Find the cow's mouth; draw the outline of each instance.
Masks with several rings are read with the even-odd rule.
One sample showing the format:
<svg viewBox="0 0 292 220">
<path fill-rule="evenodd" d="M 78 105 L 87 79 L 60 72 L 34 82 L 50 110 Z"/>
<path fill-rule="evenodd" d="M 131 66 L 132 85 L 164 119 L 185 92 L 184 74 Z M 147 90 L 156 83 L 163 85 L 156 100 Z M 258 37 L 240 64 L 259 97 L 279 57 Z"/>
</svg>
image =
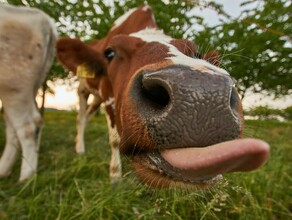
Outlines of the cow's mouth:
<svg viewBox="0 0 292 220">
<path fill-rule="evenodd" d="M 138 154 L 133 157 L 133 165 L 137 173 L 141 177 L 142 181 L 151 186 L 157 187 L 188 186 L 198 186 L 200 187 L 207 186 L 222 179 L 222 174 L 230 172 L 245 171 L 250 171 L 258 168 L 267 160 L 269 153 L 269 145 L 261 140 L 251 139 L 235 139 L 237 140 L 228 141 L 210 146 L 197 148 L 195 147 L 168 149 Z"/>
</svg>

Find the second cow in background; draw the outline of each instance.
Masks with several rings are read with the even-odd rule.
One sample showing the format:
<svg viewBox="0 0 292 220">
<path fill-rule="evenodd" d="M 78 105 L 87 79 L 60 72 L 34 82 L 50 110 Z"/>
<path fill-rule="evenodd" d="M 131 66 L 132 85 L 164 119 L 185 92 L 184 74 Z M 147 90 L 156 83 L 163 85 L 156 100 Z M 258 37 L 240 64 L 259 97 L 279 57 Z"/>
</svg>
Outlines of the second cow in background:
<svg viewBox="0 0 292 220">
<path fill-rule="evenodd" d="M 6 142 L 4 150 L 0 160 L 0 177 L 8 176 L 12 172 L 12 168 L 17 158 L 18 152 L 22 150 L 22 158 L 20 176 L 19 181 L 26 180 L 36 173 L 38 160 L 38 155 L 42 126 L 42 119 L 37 106 L 35 99 L 38 90 L 44 81 L 46 76 L 50 69 L 54 58 L 54 46 L 57 39 L 57 32 L 54 23 L 46 14 L 39 10 L 31 8 L 18 7 L 0 4 L 0 98 L 2 102 L 4 110 L 4 119 L 6 127 Z"/>
</svg>

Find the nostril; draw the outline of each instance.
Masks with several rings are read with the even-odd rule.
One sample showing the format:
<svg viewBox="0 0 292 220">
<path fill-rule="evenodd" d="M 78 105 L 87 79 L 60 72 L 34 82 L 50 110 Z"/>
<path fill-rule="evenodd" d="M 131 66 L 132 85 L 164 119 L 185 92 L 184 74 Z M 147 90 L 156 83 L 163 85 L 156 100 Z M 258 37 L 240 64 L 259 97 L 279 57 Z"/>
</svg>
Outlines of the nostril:
<svg viewBox="0 0 292 220">
<path fill-rule="evenodd" d="M 236 111 L 239 103 L 239 97 L 237 92 L 235 88 L 233 87 L 231 91 L 230 100 L 230 105 L 231 109 Z"/>
<path fill-rule="evenodd" d="M 146 80 L 143 80 L 142 83 L 142 94 L 145 99 L 155 108 L 162 109 L 166 107 L 169 103 L 170 101 L 170 97 L 168 91 L 160 84 L 162 84 L 160 80 L 154 79 L 150 79 Z"/>
</svg>

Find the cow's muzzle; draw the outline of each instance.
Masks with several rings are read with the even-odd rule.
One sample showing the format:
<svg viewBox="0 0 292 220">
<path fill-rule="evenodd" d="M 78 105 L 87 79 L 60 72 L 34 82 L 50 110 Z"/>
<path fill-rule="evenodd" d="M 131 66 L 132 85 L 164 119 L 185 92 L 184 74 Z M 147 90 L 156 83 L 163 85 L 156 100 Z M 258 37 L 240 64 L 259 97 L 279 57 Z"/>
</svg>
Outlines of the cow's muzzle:
<svg viewBox="0 0 292 220">
<path fill-rule="evenodd" d="M 212 74 L 207 72 L 200 72 L 184 66 L 175 66 L 152 72 L 146 71 L 137 76 L 136 81 L 133 86 L 133 98 L 140 116 L 144 121 L 153 141 L 161 148 L 168 148 L 190 146 L 205 146 L 216 143 L 233 139 L 238 137 L 242 129 L 242 111 L 239 97 L 234 87 L 234 83 L 232 79 L 229 75 Z"/>
<path fill-rule="evenodd" d="M 133 80 L 129 90 L 129 94 L 132 111 L 139 119 L 139 123 L 134 123 L 136 128 L 132 132 L 131 144 L 126 138 L 122 138 L 123 145 L 121 151 L 133 155 L 133 164 L 138 174 L 143 180 L 159 187 L 168 186 L 173 182 L 199 184 L 205 184 L 217 180 L 221 173 L 236 171 L 247 171 L 255 169 L 264 163 L 268 154 L 268 145 L 258 140 L 239 140 L 243 127 L 243 123 L 241 103 L 232 79 L 229 75 L 210 71 L 200 71 L 184 66 L 171 66 L 155 71 L 140 71 Z M 125 126 L 131 120 L 123 122 Z"/>
</svg>

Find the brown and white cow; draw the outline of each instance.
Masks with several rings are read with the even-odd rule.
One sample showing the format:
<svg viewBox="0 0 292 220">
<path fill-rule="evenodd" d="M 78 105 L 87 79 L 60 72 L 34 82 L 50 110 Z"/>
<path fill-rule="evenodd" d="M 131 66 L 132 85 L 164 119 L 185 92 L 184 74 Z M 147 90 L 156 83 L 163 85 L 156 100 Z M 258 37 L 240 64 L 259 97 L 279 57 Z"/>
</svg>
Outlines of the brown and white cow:
<svg viewBox="0 0 292 220">
<path fill-rule="evenodd" d="M 0 7 L 0 97 L 4 110 L 4 118 L 6 126 L 6 142 L 4 151 L 0 160 L 0 177 L 8 176 L 11 172 L 13 166 L 17 157 L 20 144 L 22 152 L 22 159 L 20 175 L 19 181 L 24 180 L 34 175 L 37 169 L 38 152 L 42 125 L 42 119 L 36 105 L 35 99 L 38 89 L 45 79 L 53 61 L 54 55 L 54 48 L 57 33 L 54 25 L 51 19 L 44 13 L 39 10 L 30 8 L 17 7 L 1 4 Z"/>
<path fill-rule="evenodd" d="M 105 38 L 88 46 L 77 39 L 64 38 L 59 40 L 57 44 L 57 54 L 59 59 L 65 67 L 74 72 L 94 77 L 86 80 L 87 85 L 94 89 L 105 103 L 110 142 L 112 147 L 112 157 L 110 167 L 110 175 L 113 181 L 121 176 L 121 168 L 119 156 L 119 150 L 131 157 L 134 169 L 143 182 L 155 187 L 188 186 L 205 186 L 221 178 L 221 174 L 234 171 L 247 171 L 255 169 L 264 163 L 268 156 L 269 148 L 265 142 L 253 139 L 240 139 L 243 128 L 243 120 L 240 100 L 234 86 L 234 82 L 228 72 L 204 60 L 193 57 L 197 53 L 196 46 L 187 40 L 179 39 L 174 39 L 158 30 L 150 6 L 142 5 L 126 14 L 116 21 Z"/>
</svg>

